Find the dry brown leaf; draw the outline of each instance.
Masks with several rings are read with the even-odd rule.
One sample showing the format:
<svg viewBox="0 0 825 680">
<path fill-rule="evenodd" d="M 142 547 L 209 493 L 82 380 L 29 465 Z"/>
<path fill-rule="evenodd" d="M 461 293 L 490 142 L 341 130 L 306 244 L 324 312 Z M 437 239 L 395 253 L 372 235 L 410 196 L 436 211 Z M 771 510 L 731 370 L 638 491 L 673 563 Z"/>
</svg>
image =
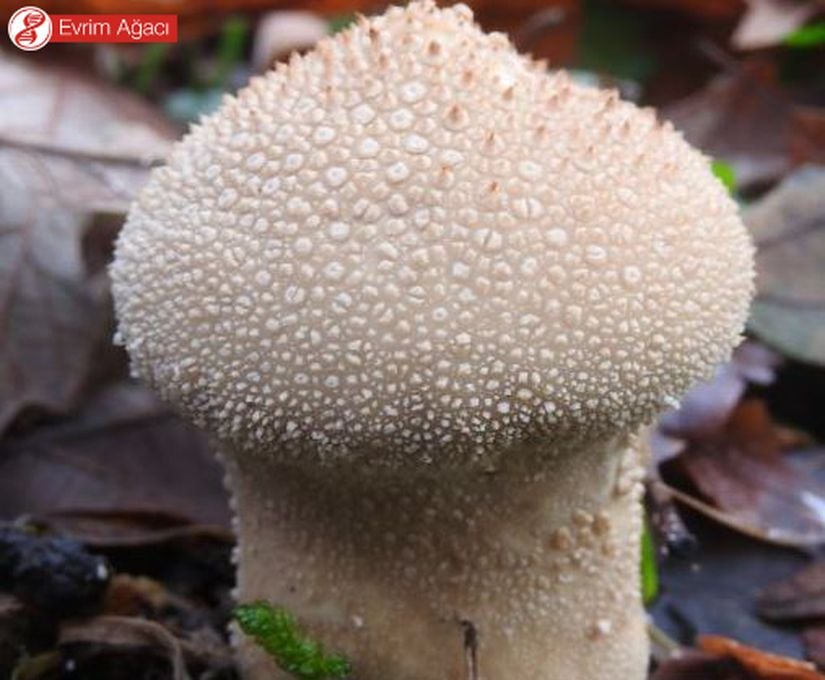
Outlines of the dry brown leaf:
<svg viewBox="0 0 825 680">
<path fill-rule="evenodd" d="M 705 88 L 682 100 L 666 106 L 661 113 L 684 132 L 687 139 L 707 153 L 732 165 L 736 174 L 738 188 L 746 190 L 764 187 L 784 178 L 790 170 L 806 163 L 825 163 L 825 109 L 797 104 L 779 81 L 776 61 L 761 57 L 752 57 L 740 63 L 726 63 L 726 70 L 711 81 Z"/>
<path fill-rule="evenodd" d="M 196 524 L 187 518 L 168 512 L 147 509 L 89 510 L 74 509 L 69 511 L 50 513 L 43 516 L 32 517 L 32 521 L 54 533 L 71 537 L 87 546 L 98 549 L 132 547 L 146 547 L 175 542 L 194 544 L 200 540 L 212 541 L 230 546 L 234 544 L 235 538 L 231 531 L 223 526 Z"/>
<path fill-rule="evenodd" d="M 805 650 L 806 657 L 814 663 L 817 667 L 821 669 L 825 668 L 825 625 L 817 625 L 805 629 L 802 634 L 802 639 Z"/>
<path fill-rule="evenodd" d="M 85 264 L 81 247 L 92 213 L 122 213 L 145 179 L 148 160 L 165 154 L 172 131 L 152 110 L 122 92 L 67 71 L 40 68 L 16 59 L 0 60 L 0 433 L 21 411 L 31 407 L 59 412 L 71 407 L 89 374 L 91 353 L 109 334 L 110 309 L 104 271 L 92 271 Z"/>
<path fill-rule="evenodd" d="M 121 616 L 145 616 L 146 612 L 157 613 L 167 606 L 174 597 L 162 583 L 145 576 L 134 576 L 127 574 L 116 574 L 109 583 L 102 608 L 102 613 L 106 615 Z"/>
<path fill-rule="evenodd" d="M 825 562 L 819 561 L 805 568 L 788 579 L 770 586 L 759 594 L 756 604 L 758 615 L 767 620 L 783 622 L 816 619 L 825 619 Z"/>
<path fill-rule="evenodd" d="M 754 680 L 752 675 L 746 671 L 737 663 L 729 659 L 720 659 L 719 657 L 695 650 L 683 650 L 678 656 L 661 663 L 651 677 L 651 680 Z"/>
<path fill-rule="evenodd" d="M 145 576 L 133 576 L 126 574 L 116 574 L 111 581 L 100 614 L 107 616 L 147 618 L 163 624 L 172 633 L 181 639 L 185 656 L 199 658 L 209 657 L 211 665 L 222 665 L 227 664 L 228 658 L 225 642 L 217 636 L 217 630 L 212 626 L 216 623 L 202 605 L 188 599 L 170 590 L 160 582 Z M 198 650 L 199 643 L 210 638 L 214 640 L 214 655 L 208 650 Z"/>
<path fill-rule="evenodd" d="M 60 628 L 58 646 L 65 648 L 75 648 L 79 645 L 125 652 L 140 651 L 167 657 L 171 665 L 173 680 L 191 680 L 186 667 L 195 666 L 227 669 L 231 664 L 231 657 L 228 647 L 214 635 L 193 635 L 191 639 L 183 639 L 176 636 L 168 629 L 159 623 L 138 618 L 109 615 L 103 615 L 89 619 L 66 622 Z"/>
<path fill-rule="evenodd" d="M 719 367 L 711 380 L 697 384 L 682 398 L 678 408 L 665 414 L 660 418 L 659 427 L 664 435 L 684 439 L 701 439 L 723 429 L 749 384 L 768 385 L 774 381 L 776 371 L 782 360 L 776 353 L 755 341 L 746 341 L 735 350 L 730 361 Z"/>
<path fill-rule="evenodd" d="M 106 389 L 87 404 L 78 416 L 66 422 L 38 428 L 26 435 L 7 438 L 0 443 L 0 517 L 14 517 L 21 514 L 46 514 L 79 509 L 109 511 L 150 507 L 155 514 L 172 513 L 202 524 L 228 526 L 228 511 L 220 467 L 213 459 L 206 436 L 177 417 L 146 388 L 124 383 Z"/>
<path fill-rule="evenodd" d="M 784 460 L 781 449 L 803 441 L 773 423 L 762 401 L 746 400 L 737 406 L 723 430 L 706 437 L 689 442 L 685 450 L 662 466 L 663 475 L 693 489 L 713 506 L 705 514 L 751 536 L 782 545 L 799 546 L 814 546 L 825 542 L 825 518 L 820 510 L 825 500 L 825 488 L 816 480 L 799 473 Z M 701 501 L 693 503 L 683 489 L 677 499 L 701 511 L 705 508 Z"/>
<path fill-rule="evenodd" d="M 720 636 L 705 635 L 698 638 L 697 643 L 699 648 L 711 654 L 734 659 L 754 675 L 757 680 L 825 680 L 825 676 L 816 671 L 815 666 L 810 663 L 770 654 L 742 644 L 734 640 Z"/>
<path fill-rule="evenodd" d="M 803 165 L 807 163 L 825 165 L 825 108 L 805 107 L 800 106 L 795 109 L 792 116 L 790 135 L 790 150 L 792 162 L 796 165 Z"/>
<path fill-rule="evenodd" d="M 751 59 L 712 80 L 706 88 L 663 109 L 663 115 L 684 132 L 687 139 L 707 153 L 731 164 L 735 170 L 739 188 L 745 188 L 770 183 L 783 176 L 790 167 L 789 139 L 790 121 L 793 105 L 785 93 L 779 88 L 774 64 L 770 61 Z"/>
<path fill-rule="evenodd" d="M 757 244 L 757 296 L 751 311 L 750 328 L 764 340 L 791 356 L 805 361 L 825 364 L 825 200 L 825 168 L 802 168 L 790 176 L 776 189 L 745 212 L 745 219 Z"/>
<path fill-rule="evenodd" d="M 778 368 L 783 359 L 776 353 L 760 343 L 748 340 L 737 347 L 730 361 L 719 366 L 710 380 L 698 383 L 681 399 L 678 407 L 663 414 L 649 435 L 651 474 L 656 478 L 658 466 L 685 450 L 687 441 L 695 441 L 712 437 L 723 430 L 749 384 L 764 386 L 773 383 Z"/>
<path fill-rule="evenodd" d="M 99 647 L 142 649 L 167 657 L 170 661 L 173 680 L 191 680 L 185 664 L 181 642 L 164 627 L 155 622 L 134 618 L 115 616 L 100 616 L 90 619 L 65 623 L 60 629 L 58 646 L 75 646 L 79 644 L 93 645 Z"/>
</svg>

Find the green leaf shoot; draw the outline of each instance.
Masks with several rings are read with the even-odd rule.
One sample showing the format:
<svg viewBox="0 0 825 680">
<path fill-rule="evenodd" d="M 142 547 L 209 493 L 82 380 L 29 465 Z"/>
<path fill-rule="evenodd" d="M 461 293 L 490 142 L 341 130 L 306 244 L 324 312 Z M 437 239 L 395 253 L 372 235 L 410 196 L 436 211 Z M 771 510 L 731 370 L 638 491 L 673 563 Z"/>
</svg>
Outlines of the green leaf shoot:
<svg viewBox="0 0 825 680">
<path fill-rule="evenodd" d="M 650 604 L 658 595 L 659 587 L 658 568 L 655 547 L 649 527 L 646 521 L 643 530 L 641 544 L 641 575 L 643 602 L 646 605 Z"/>
<path fill-rule="evenodd" d="M 813 48 L 825 45 L 825 21 L 819 21 L 803 26 L 788 34 L 783 41 L 786 46 L 797 48 Z"/>
<path fill-rule="evenodd" d="M 711 168 L 713 173 L 722 183 L 730 193 L 735 193 L 737 186 L 737 182 L 734 168 L 729 164 L 724 161 L 718 160 L 712 160 Z"/>
</svg>

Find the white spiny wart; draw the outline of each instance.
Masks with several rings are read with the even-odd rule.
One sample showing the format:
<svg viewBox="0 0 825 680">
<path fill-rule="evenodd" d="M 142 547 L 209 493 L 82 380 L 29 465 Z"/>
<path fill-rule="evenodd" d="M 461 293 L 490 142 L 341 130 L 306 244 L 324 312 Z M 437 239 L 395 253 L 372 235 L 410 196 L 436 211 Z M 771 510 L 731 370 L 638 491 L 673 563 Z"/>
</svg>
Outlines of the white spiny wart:
<svg viewBox="0 0 825 680">
<path fill-rule="evenodd" d="M 359 680 L 441 680 L 462 677 L 461 621 L 478 631 L 477 661 L 484 680 L 642 680 L 647 664 L 638 581 L 640 446 L 633 434 L 726 358 L 740 338 L 752 289 L 752 248 L 735 206 L 701 155 L 655 115 L 516 53 L 504 35 L 481 33 L 465 5 L 441 9 L 425 0 L 364 20 L 257 79 L 192 129 L 150 180 L 131 210 L 111 267 L 119 330 L 136 375 L 219 439 L 239 512 L 239 591 L 243 599 L 267 598 L 288 607 L 321 638 L 350 655 Z M 271 677 L 271 666 L 246 646 L 242 666 L 252 680 Z"/>
</svg>

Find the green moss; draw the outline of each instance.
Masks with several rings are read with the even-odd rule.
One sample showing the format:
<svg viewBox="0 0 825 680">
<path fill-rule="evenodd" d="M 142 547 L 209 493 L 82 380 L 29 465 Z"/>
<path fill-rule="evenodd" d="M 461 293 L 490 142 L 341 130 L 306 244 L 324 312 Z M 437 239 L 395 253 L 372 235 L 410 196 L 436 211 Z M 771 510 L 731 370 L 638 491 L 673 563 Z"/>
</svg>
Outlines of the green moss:
<svg viewBox="0 0 825 680">
<path fill-rule="evenodd" d="M 278 666 L 299 680 L 327 680 L 333 678 L 344 678 L 350 674 L 351 668 L 347 659 L 338 653 L 326 653 L 321 645 L 305 636 L 300 630 L 294 617 L 285 609 L 260 601 L 241 605 L 234 609 L 233 616 L 244 633 L 250 637 L 275 660 Z"/>
</svg>

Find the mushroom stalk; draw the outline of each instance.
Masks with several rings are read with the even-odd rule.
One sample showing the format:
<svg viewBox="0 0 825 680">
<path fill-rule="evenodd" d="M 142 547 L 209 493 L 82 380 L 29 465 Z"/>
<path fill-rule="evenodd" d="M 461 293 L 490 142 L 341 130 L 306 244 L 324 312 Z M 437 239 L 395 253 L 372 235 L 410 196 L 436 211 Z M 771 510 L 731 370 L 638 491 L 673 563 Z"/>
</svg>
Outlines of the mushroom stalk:
<svg viewBox="0 0 825 680">
<path fill-rule="evenodd" d="M 239 556 L 238 592 L 241 601 L 265 600 L 284 604 L 327 647 L 346 651 L 355 664 L 354 676 L 362 680 L 511 679 L 555 680 L 640 679 L 646 674 L 648 645 L 638 584 L 642 470 L 636 445 L 619 438 L 577 451 L 558 450 L 543 442 L 515 445 L 497 469 L 465 471 L 434 470 L 366 475 L 345 468 L 320 472 L 288 464 L 265 465 L 253 454 L 228 457 L 228 468 L 238 512 Z M 264 680 L 281 677 L 271 659 L 246 640 L 239 641 L 245 679 Z"/>
</svg>

